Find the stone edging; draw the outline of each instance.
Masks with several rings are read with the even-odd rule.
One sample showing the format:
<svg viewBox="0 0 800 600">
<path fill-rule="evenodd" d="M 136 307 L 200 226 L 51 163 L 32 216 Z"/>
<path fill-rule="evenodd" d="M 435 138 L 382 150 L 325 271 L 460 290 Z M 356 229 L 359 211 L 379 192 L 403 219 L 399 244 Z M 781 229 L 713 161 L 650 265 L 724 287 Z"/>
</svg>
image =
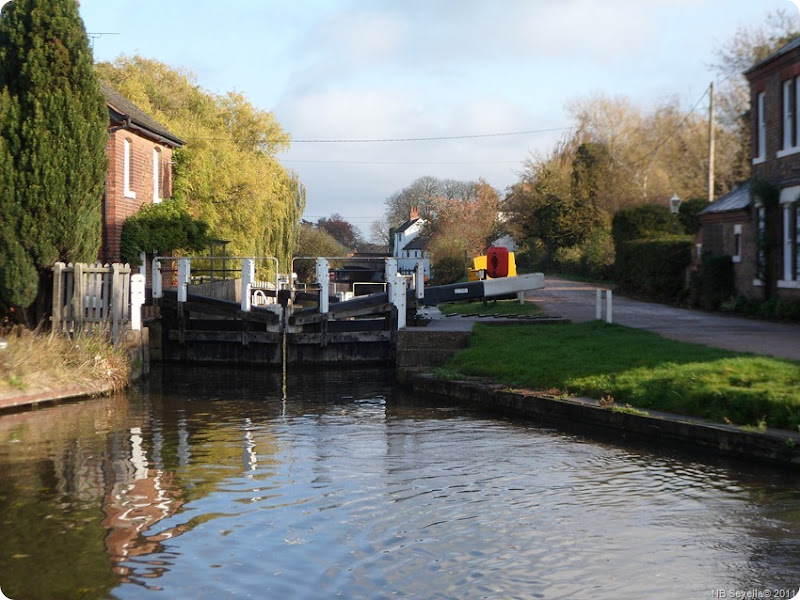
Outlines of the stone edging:
<svg viewBox="0 0 800 600">
<path fill-rule="evenodd" d="M 596 400 L 574 397 L 558 398 L 542 393 L 510 390 L 503 385 L 464 381 L 449 381 L 438 379 L 427 373 L 407 373 L 400 376 L 404 385 L 419 393 L 431 394 L 457 401 L 471 407 L 492 410 L 515 416 L 537 418 L 555 422 L 566 422 L 627 432 L 644 438 L 710 450 L 719 454 L 753 460 L 764 461 L 800 469 L 800 434 L 784 430 L 748 431 L 738 427 L 705 420 L 652 411 L 615 410 L 602 406 Z"/>
<path fill-rule="evenodd" d="M 0 395 L 0 411 L 22 408 L 32 408 L 39 405 L 80 398 L 97 397 L 107 395 L 113 392 L 113 387 L 109 384 L 94 386 L 78 386 L 57 390 L 42 389 L 10 395 Z"/>
</svg>

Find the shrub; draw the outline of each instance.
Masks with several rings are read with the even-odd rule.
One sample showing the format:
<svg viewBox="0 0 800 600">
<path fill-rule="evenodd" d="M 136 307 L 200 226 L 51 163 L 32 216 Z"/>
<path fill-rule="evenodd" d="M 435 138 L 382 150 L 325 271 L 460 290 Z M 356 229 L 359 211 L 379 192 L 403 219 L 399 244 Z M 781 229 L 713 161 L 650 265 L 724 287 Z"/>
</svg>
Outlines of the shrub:
<svg viewBox="0 0 800 600">
<path fill-rule="evenodd" d="M 179 200 L 166 200 L 159 204 L 145 205 L 140 212 L 128 218 L 123 225 L 121 240 L 121 256 L 124 261 L 136 266 L 140 264 L 139 256 L 140 252 L 198 251 L 203 249 L 209 244 L 208 225 L 203 221 L 195 219 L 189 214 L 185 203 Z"/>
<path fill-rule="evenodd" d="M 794 321 L 800 321 L 800 299 L 783 298 L 779 298 L 775 307 L 775 313 L 778 318 Z"/>
<path fill-rule="evenodd" d="M 674 302 L 680 297 L 685 287 L 686 271 L 691 261 L 692 238 L 685 236 L 669 236 L 657 239 L 635 240 L 622 243 L 617 250 L 615 265 L 616 279 L 620 290 L 666 302 Z"/>
<path fill-rule="evenodd" d="M 730 256 L 716 256 L 704 255 L 701 266 L 692 281 L 692 289 L 694 300 L 693 304 L 707 310 L 718 310 L 724 302 L 735 296 L 735 276 L 733 263 Z"/>
<path fill-rule="evenodd" d="M 432 264 L 432 276 L 433 282 L 437 285 L 443 285 L 457 282 L 465 276 L 465 270 L 463 258 L 450 256 L 446 256 Z"/>
<path fill-rule="evenodd" d="M 653 204 L 639 206 L 619 211 L 614 216 L 612 222 L 612 234 L 615 247 L 618 252 L 620 244 L 634 240 L 645 239 L 662 236 L 666 234 L 680 234 L 685 233 L 682 224 L 670 211 L 668 207 Z"/>
</svg>

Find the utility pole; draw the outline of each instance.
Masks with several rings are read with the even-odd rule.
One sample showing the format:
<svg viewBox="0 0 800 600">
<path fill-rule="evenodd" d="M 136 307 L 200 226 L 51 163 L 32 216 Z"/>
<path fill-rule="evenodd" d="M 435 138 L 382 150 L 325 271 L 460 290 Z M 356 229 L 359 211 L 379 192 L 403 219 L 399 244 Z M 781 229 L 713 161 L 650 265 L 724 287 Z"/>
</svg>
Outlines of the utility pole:
<svg viewBox="0 0 800 600">
<path fill-rule="evenodd" d="M 715 153 L 714 120 L 714 85 L 713 81 L 710 85 L 709 123 L 709 135 L 708 180 L 708 202 L 710 203 L 714 201 L 714 187 Z"/>
</svg>

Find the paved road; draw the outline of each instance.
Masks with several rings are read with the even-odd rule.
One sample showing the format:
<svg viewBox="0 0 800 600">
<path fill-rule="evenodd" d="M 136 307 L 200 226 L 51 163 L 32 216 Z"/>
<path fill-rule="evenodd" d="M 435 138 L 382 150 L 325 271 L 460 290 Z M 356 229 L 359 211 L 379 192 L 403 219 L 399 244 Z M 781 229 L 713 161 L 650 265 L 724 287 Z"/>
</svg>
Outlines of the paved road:
<svg viewBox="0 0 800 600">
<path fill-rule="evenodd" d="M 676 308 L 659 304 L 639 301 L 614 295 L 612 304 L 613 312 L 612 316 L 613 322 L 632 327 L 650 330 L 668 338 L 732 350 L 749 352 L 796 360 L 800 360 L 800 325 L 793 325 L 719 315 L 701 311 Z M 547 277 L 545 289 L 528 292 L 526 298 L 535 302 L 551 315 L 559 315 L 576 322 L 596 319 L 596 286 Z"/>
</svg>

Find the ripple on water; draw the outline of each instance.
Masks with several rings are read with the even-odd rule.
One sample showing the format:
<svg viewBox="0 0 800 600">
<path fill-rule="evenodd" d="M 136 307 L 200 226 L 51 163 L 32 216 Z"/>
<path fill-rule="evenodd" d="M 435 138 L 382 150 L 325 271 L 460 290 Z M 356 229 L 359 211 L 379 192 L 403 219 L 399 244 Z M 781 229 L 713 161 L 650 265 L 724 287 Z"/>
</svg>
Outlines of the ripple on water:
<svg viewBox="0 0 800 600">
<path fill-rule="evenodd" d="M 249 394 L 226 398 L 224 386 L 209 386 L 213 402 L 191 387 L 192 400 L 144 398 L 129 408 L 128 421 L 102 431 L 116 444 L 107 456 L 121 457 L 112 471 L 126 475 L 130 486 L 152 484 L 164 508 L 168 497 L 176 499 L 167 511 L 134 536 L 137 555 L 118 553 L 119 566 L 127 568 L 130 583 L 120 582 L 112 591 L 120 599 L 149 597 L 145 584 L 163 588 L 163 597 L 410 598 L 598 598 L 703 597 L 722 584 L 749 590 L 758 583 L 789 586 L 786 574 L 800 570 L 800 497 L 796 477 L 773 477 L 666 455 L 603 444 L 541 428 L 481 419 L 458 411 L 433 411 L 426 407 L 394 406 L 389 392 L 364 397 L 355 391 L 328 390 L 318 402 L 305 395 L 286 403 Z M 81 438 L 64 443 L 47 440 L 46 451 L 55 457 L 97 444 L 93 427 Z M 4 481 L 24 482 L 29 475 L 3 446 L 0 461 Z M 47 517 L 69 523 L 69 508 L 76 503 L 63 486 L 59 505 L 53 505 Z M 3 514 L 19 516 L 21 511 L 6 503 Z"/>
</svg>

